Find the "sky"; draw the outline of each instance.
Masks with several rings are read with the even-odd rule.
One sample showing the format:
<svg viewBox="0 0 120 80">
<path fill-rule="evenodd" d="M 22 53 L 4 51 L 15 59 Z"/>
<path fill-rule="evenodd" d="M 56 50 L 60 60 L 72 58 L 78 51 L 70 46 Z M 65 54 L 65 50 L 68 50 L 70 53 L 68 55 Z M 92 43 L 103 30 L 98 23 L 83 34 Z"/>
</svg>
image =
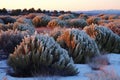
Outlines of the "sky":
<svg viewBox="0 0 120 80">
<path fill-rule="evenodd" d="M 120 0 L 0 0 L 0 9 L 4 8 L 9 9 L 22 9 L 27 8 L 27 9 L 31 8 L 35 8 L 36 9 L 41 8 L 41 10 L 45 9 L 46 10 L 58 10 L 73 11 L 77 11 L 81 10 L 85 11 L 90 10 L 101 10 L 116 9 L 120 9 Z"/>
</svg>

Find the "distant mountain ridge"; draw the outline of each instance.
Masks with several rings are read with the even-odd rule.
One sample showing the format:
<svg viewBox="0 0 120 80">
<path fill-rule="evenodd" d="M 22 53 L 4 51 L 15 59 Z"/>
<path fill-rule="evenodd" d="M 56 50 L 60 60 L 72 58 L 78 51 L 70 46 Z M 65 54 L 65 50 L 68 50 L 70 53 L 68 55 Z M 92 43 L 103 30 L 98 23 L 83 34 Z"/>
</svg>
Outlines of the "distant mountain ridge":
<svg viewBox="0 0 120 80">
<path fill-rule="evenodd" d="M 120 15 L 120 10 L 114 10 L 110 9 L 112 10 L 97 10 L 85 11 L 75 11 L 75 13 L 84 13 L 89 15 L 93 15 L 104 14 L 113 14 Z"/>
</svg>

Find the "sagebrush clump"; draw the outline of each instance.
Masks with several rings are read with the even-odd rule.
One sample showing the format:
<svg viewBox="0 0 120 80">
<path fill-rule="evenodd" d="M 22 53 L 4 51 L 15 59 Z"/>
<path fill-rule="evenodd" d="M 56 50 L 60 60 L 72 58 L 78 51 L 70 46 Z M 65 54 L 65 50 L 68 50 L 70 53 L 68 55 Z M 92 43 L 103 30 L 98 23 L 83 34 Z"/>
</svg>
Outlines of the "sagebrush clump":
<svg viewBox="0 0 120 80">
<path fill-rule="evenodd" d="M 36 27 L 47 26 L 48 23 L 51 19 L 52 18 L 46 15 L 42 15 L 34 17 L 32 21 L 35 26 Z"/>
<path fill-rule="evenodd" d="M 61 75 L 65 76 L 70 75 L 76 75 L 78 72 L 74 65 L 74 63 L 72 59 L 72 58 L 69 57 L 68 52 L 64 49 L 61 48 L 59 44 L 55 42 L 53 38 L 45 35 L 36 35 L 34 36 L 29 37 L 25 37 L 20 45 L 16 47 L 15 51 L 9 56 L 8 62 L 9 66 L 11 66 L 13 69 L 15 73 L 16 74 L 23 75 L 21 76 L 28 75 L 32 75 L 34 73 L 38 73 L 40 75 Z"/>
<path fill-rule="evenodd" d="M 34 34 L 35 30 L 34 26 L 32 25 L 30 25 L 26 23 L 27 24 L 23 23 L 15 22 L 13 25 L 13 30 L 17 30 L 16 29 L 20 31 L 27 31 L 30 35 Z"/>
<path fill-rule="evenodd" d="M 0 24 L 4 24 L 4 22 L 1 18 L 0 20 Z"/>
<path fill-rule="evenodd" d="M 72 14 L 64 14 L 57 17 L 62 20 L 66 20 L 75 18 L 76 17 Z"/>
<path fill-rule="evenodd" d="M 87 22 L 89 25 L 94 24 L 99 24 L 99 21 L 102 19 L 99 17 L 91 16 L 93 17 L 89 17 L 87 20 Z"/>
<path fill-rule="evenodd" d="M 0 30 L 6 31 L 10 29 L 12 30 L 13 28 L 13 23 L 3 24 L 0 23 Z"/>
<path fill-rule="evenodd" d="M 117 34 L 113 33 L 110 29 L 104 26 L 91 25 L 89 26 L 84 28 L 84 29 L 89 36 L 93 38 L 96 42 L 100 50 L 104 52 L 109 52 L 120 53 L 120 38 Z"/>
<path fill-rule="evenodd" d="M 0 17 L 0 19 L 2 19 L 4 23 L 5 24 L 12 23 L 16 22 L 16 19 L 8 16 L 2 16 L 4 17 Z"/>
<path fill-rule="evenodd" d="M 81 19 L 85 19 L 85 20 L 89 18 L 90 17 L 86 14 L 80 14 L 79 17 Z"/>
<path fill-rule="evenodd" d="M 76 28 L 83 28 L 88 25 L 86 21 L 83 19 L 72 19 L 68 20 L 69 27 L 70 26 Z"/>
<path fill-rule="evenodd" d="M 54 19 L 50 21 L 47 26 L 51 28 L 59 27 L 63 27 L 67 26 L 67 23 L 65 21 L 58 19 Z"/>
<path fill-rule="evenodd" d="M 98 16 L 103 20 L 108 20 L 109 19 L 109 15 L 102 14 L 104 15 Z"/>
<path fill-rule="evenodd" d="M 63 48 L 67 50 L 69 54 L 69 56 L 73 57 L 74 62 L 77 63 L 85 63 L 90 61 L 92 57 L 97 56 L 99 56 L 100 55 L 99 50 L 94 40 L 93 40 L 83 31 L 81 31 L 77 29 L 68 29 L 70 30 L 65 30 L 61 36 L 58 36 L 57 41 L 61 46 Z"/>
<path fill-rule="evenodd" d="M 16 22 L 17 22 L 25 24 L 29 24 L 29 25 L 33 26 L 33 24 L 31 19 L 27 19 L 23 17 L 19 18 L 18 18 Z"/>
<path fill-rule="evenodd" d="M 119 19 L 119 16 L 117 15 L 110 15 L 109 18 L 109 20 L 114 19 Z"/>
<path fill-rule="evenodd" d="M 54 38 L 55 42 L 59 36 L 64 32 L 65 29 L 66 31 L 66 28 L 63 28 L 57 27 L 55 28 L 51 31 L 49 35 Z"/>
<path fill-rule="evenodd" d="M 111 22 L 107 24 L 105 24 L 105 27 L 107 27 L 112 30 L 112 31 L 120 36 L 120 23 L 118 22 Z"/>
<path fill-rule="evenodd" d="M 32 19 L 37 16 L 35 13 L 30 13 L 25 17 L 28 19 Z"/>
<path fill-rule="evenodd" d="M 25 36 L 28 34 L 23 32 L 18 31 L 8 30 L 9 31 L 4 31 L 0 30 L 0 50 L 4 50 L 2 51 L 6 52 L 7 57 L 9 54 L 13 52 L 15 47 L 20 44 L 21 41 L 22 43 L 22 40 L 24 37 Z"/>
</svg>

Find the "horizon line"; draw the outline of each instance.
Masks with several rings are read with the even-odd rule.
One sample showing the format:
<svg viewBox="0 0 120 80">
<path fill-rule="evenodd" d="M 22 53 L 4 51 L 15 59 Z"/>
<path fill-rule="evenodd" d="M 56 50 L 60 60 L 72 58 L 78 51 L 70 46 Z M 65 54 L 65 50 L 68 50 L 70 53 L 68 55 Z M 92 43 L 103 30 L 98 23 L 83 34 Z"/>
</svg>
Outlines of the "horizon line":
<svg viewBox="0 0 120 80">
<path fill-rule="evenodd" d="M 79 11 L 101 11 L 114 10 L 120 10 L 120 9 L 97 9 L 85 10 L 60 10 L 54 9 L 57 11 L 70 11 L 74 12 Z M 22 10 L 27 9 L 28 10 L 32 8 L 36 9 L 35 10 L 39 9 L 49 11 L 47 10 L 51 11 L 55 11 L 53 10 L 45 9 L 37 8 L 37 9 L 33 7 L 29 8 L 21 8 L 21 9 Z M 13 9 L 9 9 L 5 8 L 6 10 L 15 10 L 20 9 L 20 8 Z M 0 9 L 4 9 L 4 8 L 0 8 Z"/>
</svg>

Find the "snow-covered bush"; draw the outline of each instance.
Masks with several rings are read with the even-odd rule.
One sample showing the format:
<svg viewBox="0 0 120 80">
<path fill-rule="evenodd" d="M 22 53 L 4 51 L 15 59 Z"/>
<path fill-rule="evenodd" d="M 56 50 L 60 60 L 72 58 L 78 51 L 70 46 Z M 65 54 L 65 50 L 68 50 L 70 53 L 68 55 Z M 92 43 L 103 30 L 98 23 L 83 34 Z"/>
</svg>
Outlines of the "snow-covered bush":
<svg viewBox="0 0 120 80">
<path fill-rule="evenodd" d="M 61 75 L 65 76 L 70 75 L 74 75 L 78 73 L 77 68 L 75 68 L 74 63 L 72 59 L 72 58 L 69 57 L 68 52 L 64 49 L 61 48 L 59 44 L 55 42 L 53 38 L 46 35 L 36 35 L 34 36 L 29 37 L 25 37 L 20 45 L 16 47 L 15 51 L 9 56 L 8 62 L 9 66 L 11 66 L 13 69 L 15 73 L 16 74 L 23 75 L 21 76 L 30 75 L 36 73 L 38 73 L 40 75 Z"/>
<path fill-rule="evenodd" d="M 0 34 L 0 50 L 2 50 L 7 53 L 9 53 L 5 55 L 10 55 L 8 54 L 13 52 L 15 47 L 19 44 L 20 44 L 20 43 L 24 37 L 25 35 L 26 37 L 27 33 L 23 33 L 19 31 L 7 30 L 9 31 L 2 31 L 1 29 Z"/>
<path fill-rule="evenodd" d="M 60 15 L 58 18 L 62 20 L 66 20 L 75 18 L 76 17 L 72 14 L 62 14 L 64 15 Z"/>
<path fill-rule="evenodd" d="M 27 24 L 16 22 L 13 24 L 13 30 L 17 30 L 15 29 L 22 31 L 27 31 L 31 36 L 35 31 L 35 30 L 34 26 Z"/>
<path fill-rule="evenodd" d="M 34 17 L 32 21 L 35 26 L 36 27 L 47 26 L 48 22 L 52 19 L 48 16 L 46 15 L 42 15 Z"/>
<path fill-rule="evenodd" d="M 50 21 L 47 26 L 51 28 L 60 27 L 64 27 L 68 24 L 63 20 L 58 19 L 54 19 Z"/>
<path fill-rule="evenodd" d="M 87 22 L 89 25 L 94 24 L 98 24 L 101 19 L 102 18 L 98 17 L 93 16 L 89 18 L 88 17 Z"/>
<path fill-rule="evenodd" d="M 109 52 L 120 53 L 120 36 L 119 36 L 111 31 L 110 29 L 104 26 L 91 25 L 89 26 L 84 28 L 84 29 L 89 36 L 93 38 L 96 42 L 98 46 L 101 51 L 104 51 L 107 52 L 105 51 Z"/>
<path fill-rule="evenodd" d="M 88 25 L 87 22 L 83 19 L 69 19 L 68 22 L 69 26 L 76 28 L 83 28 Z"/>
<path fill-rule="evenodd" d="M 67 50 L 70 56 L 72 56 L 75 63 L 83 63 L 88 62 L 91 58 L 95 56 L 99 56 L 100 55 L 99 50 L 94 40 L 93 40 L 83 31 L 81 31 L 77 29 L 68 29 L 70 30 L 65 30 L 62 35 L 57 38 L 57 42 L 61 45 L 61 47 Z"/>
</svg>

